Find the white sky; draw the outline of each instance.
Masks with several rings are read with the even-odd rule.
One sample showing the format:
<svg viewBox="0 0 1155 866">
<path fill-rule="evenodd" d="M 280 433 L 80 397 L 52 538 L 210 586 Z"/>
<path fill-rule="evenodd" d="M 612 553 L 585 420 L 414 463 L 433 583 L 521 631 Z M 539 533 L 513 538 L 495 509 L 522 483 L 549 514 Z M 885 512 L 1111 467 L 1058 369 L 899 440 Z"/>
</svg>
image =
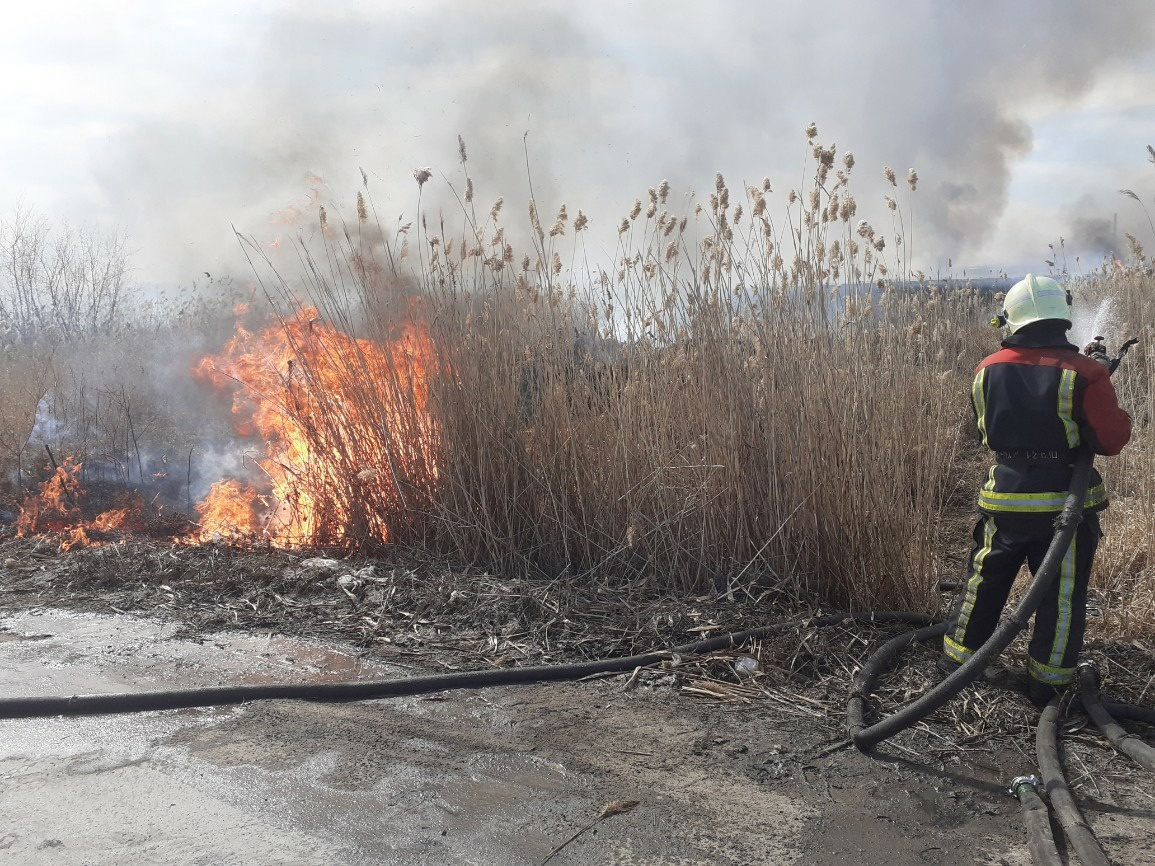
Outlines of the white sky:
<svg viewBox="0 0 1155 866">
<path fill-rule="evenodd" d="M 333 3 L 245 0 L 182 3 L 59 0 L 6 9 L 0 39 L 0 214 L 22 201 L 53 218 L 122 229 L 130 235 L 140 280 L 186 284 L 202 271 L 241 270 L 231 227 L 266 240 L 284 229 L 269 220 L 280 209 L 308 206 L 311 174 L 325 179 L 324 191 L 348 214 L 365 168 L 379 211 L 411 217 L 416 205 L 415 166 L 435 169 L 425 203 L 444 201 L 441 173 L 457 181 L 457 134 L 464 136 L 482 205 L 503 194 L 511 213 L 521 220 L 527 195 L 522 137 L 527 130 L 536 192 L 547 217 L 563 202 L 592 216 L 591 235 L 612 246 L 616 222 L 648 187 L 668 177 L 677 192 L 709 189 L 717 170 L 736 188 L 769 175 L 780 198 L 802 181 L 804 125 L 817 121 L 821 142 L 854 151 L 860 215 L 882 219 L 882 165 L 918 168 L 916 256 L 928 268 L 1037 270 L 1059 236 L 1092 260 L 1091 237 L 1114 221 L 1155 248 L 1142 210 L 1116 192 L 1130 186 L 1155 208 L 1155 167 L 1146 162 L 1146 145 L 1155 143 L 1155 5 L 1146 0 L 1100 4 L 1055 0 L 1045 5 L 977 0 L 897 0 L 889 4 L 670 0 L 557 2 L 523 0 Z"/>
</svg>

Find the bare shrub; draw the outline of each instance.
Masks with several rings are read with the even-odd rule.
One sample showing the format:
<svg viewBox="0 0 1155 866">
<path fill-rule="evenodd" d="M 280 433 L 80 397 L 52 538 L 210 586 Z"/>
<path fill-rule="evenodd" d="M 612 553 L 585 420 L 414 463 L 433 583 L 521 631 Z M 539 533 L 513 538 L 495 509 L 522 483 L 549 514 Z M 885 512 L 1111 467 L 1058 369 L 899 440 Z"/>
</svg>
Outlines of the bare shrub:
<svg viewBox="0 0 1155 866">
<path fill-rule="evenodd" d="M 127 282 L 128 258 L 125 238 L 121 235 L 103 235 L 96 231 L 52 225 L 47 219 L 26 208 L 18 208 L 11 217 L 0 222 L 0 325 L 27 338 L 64 340 L 79 336 L 106 333 L 120 324 L 130 289 Z"/>
<path fill-rule="evenodd" d="M 0 340 L 0 478 L 12 492 L 19 496 L 23 494 L 28 444 L 36 422 L 38 405 L 52 387 L 55 380 L 52 353 L 45 347 L 16 340 Z"/>
<path fill-rule="evenodd" d="M 218 443 L 233 441 L 227 406 L 192 382 L 191 370 L 201 356 L 222 344 L 234 325 L 232 289 L 226 287 L 213 296 L 184 292 L 143 302 L 138 297 L 121 307 L 116 318 L 98 329 L 88 327 L 60 342 L 56 333 L 10 331 L 0 350 L 5 353 L 0 378 L 0 455 L 7 455 L 10 485 L 27 487 L 47 480 L 61 461 L 69 458 L 81 466 L 79 481 L 91 488 L 96 508 L 131 490 L 146 486 L 158 504 L 191 512 L 194 498 L 221 476 L 209 459 Z"/>
</svg>

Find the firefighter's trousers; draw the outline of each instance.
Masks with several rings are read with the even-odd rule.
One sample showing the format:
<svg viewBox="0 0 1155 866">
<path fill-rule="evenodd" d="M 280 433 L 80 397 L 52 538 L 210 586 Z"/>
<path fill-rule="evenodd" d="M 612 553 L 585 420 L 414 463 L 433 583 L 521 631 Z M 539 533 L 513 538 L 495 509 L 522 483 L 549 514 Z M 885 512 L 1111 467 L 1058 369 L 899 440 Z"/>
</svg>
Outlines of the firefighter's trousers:
<svg viewBox="0 0 1155 866">
<path fill-rule="evenodd" d="M 968 579 L 955 605 L 944 639 L 944 653 L 956 662 L 965 662 L 993 633 L 1021 565 L 1026 562 L 1032 574 L 1036 573 L 1055 534 L 1052 515 L 982 515 L 976 525 Z M 1084 637 L 1087 593 L 1092 563 L 1101 535 L 1097 513 L 1085 513 L 1059 570 L 1036 613 L 1029 649 L 1028 672 L 1033 679 L 1056 687 L 1072 682 Z"/>
</svg>

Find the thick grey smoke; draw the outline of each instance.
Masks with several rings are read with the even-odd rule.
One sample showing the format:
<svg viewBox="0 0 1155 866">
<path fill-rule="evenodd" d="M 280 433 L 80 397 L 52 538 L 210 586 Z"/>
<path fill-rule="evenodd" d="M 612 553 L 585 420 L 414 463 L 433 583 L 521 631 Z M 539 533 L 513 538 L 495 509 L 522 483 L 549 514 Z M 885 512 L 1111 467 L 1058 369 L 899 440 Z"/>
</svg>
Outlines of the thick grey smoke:
<svg viewBox="0 0 1155 866">
<path fill-rule="evenodd" d="M 1098 260 L 1111 254 L 1122 258 L 1125 254 L 1120 245 L 1120 238 L 1117 237 L 1112 220 L 1104 217 L 1092 216 L 1077 213 L 1071 217 L 1071 230 L 1065 240 L 1072 245 L 1074 249 L 1091 254 Z"/>
<path fill-rule="evenodd" d="M 771 176 L 777 196 L 803 184 L 805 123 L 817 121 L 821 142 L 856 152 L 859 201 L 880 203 L 886 186 L 880 167 L 917 168 L 922 181 L 913 201 L 915 254 L 930 261 L 973 255 L 988 240 L 1005 208 L 1015 164 L 1032 150 L 1031 114 L 1078 103 L 1103 76 L 1150 55 L 1155 19 L 1149 0 L 1120 0 L 1107 4 L 1058 0 L 1044 6 L 927 0 L 874 4 L 837 0 L 822 5 L 658 0 L 625 4 L 606 0 L 564 5 L 515 0 L 481 6 L 466 0 L 368 6 L 347 13 L 305 0 L 283 3 L 235 38 L 236 69 L 212 98 L 174 92 L 174 110 L 110 137 L 96 161 L 107 200 L 128 208 L 142 269 L 167 279 L 241 265 L 230 225 L 266 239 L 294 229 L 268 221 L 274 211 L 298 208 L 305 226 L 316 220 L 308 176 L 317 174 L 351 221 L 362 166 L 386 224 L 417 209 L 416 166 L 432 167 L 435 179 L 421 192 L 432 221 L 442 207 L 453 225 L 461 225 L 442 174 L 461 189 L 456 136 L 466 140 L 480 210 L 501 194 L 521 218 L 532 182 L 545 220 L 561 202 L 592 217 L 592 234 L 612 250 L 615 223 L 647 188 L 666 177 L 679 191 L 707 187 L 718 170 L 735 186 Z M 1024 243 L 1038 243 L 1024 226 Z"/>
</svg>

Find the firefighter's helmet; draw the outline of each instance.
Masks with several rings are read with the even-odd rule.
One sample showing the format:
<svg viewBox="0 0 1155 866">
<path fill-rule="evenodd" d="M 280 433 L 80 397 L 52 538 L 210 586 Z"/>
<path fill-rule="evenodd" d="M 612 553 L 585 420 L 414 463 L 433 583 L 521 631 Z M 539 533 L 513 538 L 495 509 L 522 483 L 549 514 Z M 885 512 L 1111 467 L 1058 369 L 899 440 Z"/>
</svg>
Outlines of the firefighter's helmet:
<svg viewBox="0 0 1155 866">
<path fill-rule="evenodd" d="M 1072 327 L 1071 312 L 1072 299 L 1070 291 L 1052 278 L 1029 274 L 1008 291 L 1005 297 L 1003 310 L 993 323 L 999 326 L 1006 325 L 1014 334 L 1027 325 L 1042 320 L 1056 320 L 1064 322 L 1067 328 Z"/>
</svg>

